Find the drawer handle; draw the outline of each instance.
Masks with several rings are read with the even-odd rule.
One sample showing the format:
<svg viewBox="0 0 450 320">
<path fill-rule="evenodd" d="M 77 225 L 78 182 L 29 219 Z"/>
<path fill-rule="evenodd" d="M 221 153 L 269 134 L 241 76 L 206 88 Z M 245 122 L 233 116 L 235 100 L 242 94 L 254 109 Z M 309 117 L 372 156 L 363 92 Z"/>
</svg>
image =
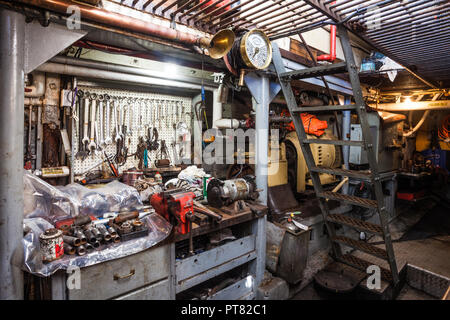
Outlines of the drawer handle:
<svg viewBox="0 0 450 320">
<path fill-rule="evenodd" d="M 135 274 L 135 270 L 133 269 L 131 269 L 129 274 L 122 276 L 116 275 L 118 274 L 114 274 L 113 278 L 115 279 L 113 280 L 117 280 L 126 279 L 131 277 Z"/>
</svg>

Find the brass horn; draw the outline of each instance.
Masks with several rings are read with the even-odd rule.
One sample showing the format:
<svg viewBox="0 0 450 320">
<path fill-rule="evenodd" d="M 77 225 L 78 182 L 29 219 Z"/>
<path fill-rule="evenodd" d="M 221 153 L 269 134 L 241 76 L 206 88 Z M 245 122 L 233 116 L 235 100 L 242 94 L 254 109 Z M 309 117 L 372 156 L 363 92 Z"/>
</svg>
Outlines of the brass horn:
<svg viewBox="0 0 450 320">
<path fill-rule="evenodd" d="M 210 57 L 214 59 L 219 59 L 226 55 L 231 49 L 235 40 L 235 36 L 234 32 L 228 29 L 223 29 L 225 30 L 221 30 L 214 35 L 212 39 L 204 38 L 201 39 L 200 44 L 201 47 L 208 50 Z"/>
</svg>

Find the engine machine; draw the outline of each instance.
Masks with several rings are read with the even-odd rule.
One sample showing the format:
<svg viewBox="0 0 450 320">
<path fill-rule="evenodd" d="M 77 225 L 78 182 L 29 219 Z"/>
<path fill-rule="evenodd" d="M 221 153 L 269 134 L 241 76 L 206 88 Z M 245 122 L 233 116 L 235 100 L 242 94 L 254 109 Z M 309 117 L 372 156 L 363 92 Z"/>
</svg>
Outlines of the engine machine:
<svg viewBox="0 0 450 320">
<path fill-rule="evenodd" d="M 308 169 L 295 131 L 287 134 L 285 140 L 280 145 L 278 150 L 272 148 L 271 152 L 278 152 L 279 156 L 277 161 L 275 156 L 270 153 L 269 164 L 269 187 L 280 186 L 278 185 L 289 184 L 294 192 L 299 193 L 305 191 L 307 185 L 312 185 L 311 179 L 308 176 Z M 311 148 L 315 161 L 317 165 L 336 168 L 342 164 L 339 147 L 327 144 L 312 144 Z M 336 178 L 328 174 L 320 174 L 321 184 L 328 184 L 336 182 Z M 327 130 L 319 139 L 329 140 L 337 138 Z M 317 138 L 317 136 L 307 136 L 310 138 Z"/>
<path fill-rule="evenodd" d="M 243 178 L 233 179 L 224 181 L 217 179 L 213 179 L 208 183 L 207 192 L 208 204 L 214 207 L 219 208 L 230 204 L 237 200 L 255 200 L 258 198 L 259 194 L 256 188 L 256 184 L 253 176 L 246 176 Z"/>
</svg>

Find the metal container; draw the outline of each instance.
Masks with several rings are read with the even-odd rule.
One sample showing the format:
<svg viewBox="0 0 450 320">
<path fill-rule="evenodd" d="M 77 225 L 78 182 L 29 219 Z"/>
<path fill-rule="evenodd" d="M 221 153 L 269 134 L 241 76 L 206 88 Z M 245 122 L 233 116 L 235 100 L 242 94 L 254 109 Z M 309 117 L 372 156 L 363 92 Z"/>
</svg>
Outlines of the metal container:
<svg viewBox="0 0 450 320">
<path fill-rule="evenodd" d="M 267 269 L 277 276 L 282 278 L 290 284 L 296 284 L 303 279 L 303 274 L 306 267 L 308 255 L 308 249 L 310 234 L 310 230 L 306 231 L 298 228 L 294 228 L 292 224 L 281 225 L 277 223 L 267 222 L 267 228 L 266 263 Z"/>
<path fill-rule="evenodd" d="M 40 249 L 42 256 L 43 262 L 50 262 L 56 260 L 60 258 L 64 255 L 64 248 L 63 235 L 62 231 L 55 228 L 51 228 L 42 233 L 39 238 L 40 242 Z"/>
<path fill-rule="evenodd" d="M 142 177 L 143 176 L 143 172 L 141 171 L 127 171 L 123 173 L 122 178 L 123 183 L 128 185 L 130 186 L 134 186 L 135 181 Z"/>
</svg>

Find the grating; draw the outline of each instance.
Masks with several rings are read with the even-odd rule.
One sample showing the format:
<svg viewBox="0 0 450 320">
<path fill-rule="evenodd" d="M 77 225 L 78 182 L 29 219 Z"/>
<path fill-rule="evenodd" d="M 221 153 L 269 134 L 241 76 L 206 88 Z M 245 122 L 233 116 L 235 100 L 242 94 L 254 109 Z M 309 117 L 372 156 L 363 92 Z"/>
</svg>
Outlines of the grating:
<svg viewBox="0 0 450 320">
<path fill-rule="evenodd" d="M 330 214 L 326 217 L 328 221 L 340 224 L 349 226 L 357 229 L 357 230 L 369 232 L 375 234 L 377 234 L 382 235 L 383 233 L 382 227 L 378 225 L 371 223 L 363 221 L 359 219 L 352 218 L 345 215 L 339 214 Z"/>
<path fill-rule="evenodd" d="M 377 202 L 378 201 L 369 199 L 338 193 L 326 191 L 319 194 L 320 197 L 345 202 L 351 204 L 360 206 L 368 208 L 373 208 L 377 209 Z"/>
<path fill-rule="evenodd" d="M 383 249 L 378 248 L 372 245 L 365 242 L 352 239 L 347 237 L 341 236 L 336 236 L 332 238 L 332 241 L 337 242 L 367 253 L 380 258 L 387 260 L 387 254 L 385 250 Z"/>
<path fill-rule="evenodd" d="M 343 263 L 347 264 L 356 268 L 362 271 L 367 272 L 367 268 L 370 266 L 374 265 L 374 264 L 362 259 L 356 257 L 350 254 L 347 254 L 342 256 L 337 259 L 338 260 Z M 388 270 L 382 267 L 378 266 L 380 268 L 381 278 L 387 281 L 391 283 L 392 279 L 391 272 Z"/>
</svg>

